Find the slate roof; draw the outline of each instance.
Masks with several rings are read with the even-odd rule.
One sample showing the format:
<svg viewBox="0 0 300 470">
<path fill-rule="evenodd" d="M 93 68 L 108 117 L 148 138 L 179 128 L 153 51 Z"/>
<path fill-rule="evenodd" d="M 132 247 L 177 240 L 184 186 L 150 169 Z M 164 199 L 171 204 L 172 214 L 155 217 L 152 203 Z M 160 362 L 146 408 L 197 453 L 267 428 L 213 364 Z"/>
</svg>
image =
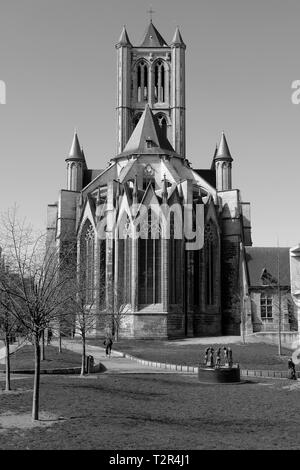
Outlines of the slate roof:
<svg viewBox="0 0 300 470">
<path fill-rule="evenodd" d="M 129 139 L 123 151 L 119 156 L 134 154 L 167 154 L 165 153 L 177 154 L 176 153 L 170 143 L 162 134 L 161 129 L 148 104 L 147 104 L 143 113 L 139 121 Z M 147 145 L 147 141 L 151 143 L 150 149 Z"/>
<path fill-rule="evenodd" d="M 75 131 L 70 151 L 66 161 L 71 160 L 85 161 L 85 158 L 80 146 L 78 138 L 77 132 Z"/>
<path fill-rule="evenodd" d="M 233 161 L 227 142 L 224 132 L 222 132 L 220 142 L 214 157 L 215 160 L 224 160 Z"/>
<path fill-rule="evenodd" d="M 171 44 L 174 45 L 181 45 L 185 47 L 185 44 L 183 40 L 180 32 L 179 27 L 177 27 L 172 41 Z"/>
<path fill-rule="evenodd" d="M 248 267 L 250 287 L 260 287 L 267 284 L 261 278 L 264 270 L 277 281 L 278 275 L 278 251 L 279 249 L 280 286 L 290 286 L 290 272 L 289 251 L 289 247 L 246 247 L 246 259 Z"/>
<path fill-rule="evenodd" d="M 146 30 L 142 44 L 138 47 L 159 47 L 168 46 L 166 42 L 155 27 L 152 22 L 151 20 L 150 23 Z"/>
<path fill-rule="evenodd" d="M 127 31 L 126 32 L 126 27 L 124 26 L 121 33 L 119 40 L 117 44 L 117 46 L 131 46 L 131 43 L 129 39 Z"/>
</svg>

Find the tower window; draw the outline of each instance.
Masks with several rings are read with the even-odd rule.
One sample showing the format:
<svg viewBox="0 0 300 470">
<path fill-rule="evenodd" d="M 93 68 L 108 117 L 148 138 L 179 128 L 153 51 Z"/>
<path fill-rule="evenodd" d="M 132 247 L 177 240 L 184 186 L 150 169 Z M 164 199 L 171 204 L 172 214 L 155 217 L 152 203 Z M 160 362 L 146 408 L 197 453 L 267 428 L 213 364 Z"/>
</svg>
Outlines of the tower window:
<svg viewBox="0 0 300 470">
<path fill-rule="evenodd" d="M 162 61 L 158 61 L 155 66 L 154 73 L 154 97 L 156 102 L 164 102 L 165 100 L 165 72 L 164 65 Z"/>
<path fill-rule="evenodd" d="M 161 135 L 163 139 L 167 139 L 167 120 L 165 115 L 161 113 L 160 113 L 156 115 L 157 120 L 161 130 Z"/>
<path fill-rule="evenodd" d="M 148 97 L 148 68 L 147 64 L 143 61 L 140 61 L 137 67 L 137 101 L 140 102 L 147 101 Z"/>
</svg>

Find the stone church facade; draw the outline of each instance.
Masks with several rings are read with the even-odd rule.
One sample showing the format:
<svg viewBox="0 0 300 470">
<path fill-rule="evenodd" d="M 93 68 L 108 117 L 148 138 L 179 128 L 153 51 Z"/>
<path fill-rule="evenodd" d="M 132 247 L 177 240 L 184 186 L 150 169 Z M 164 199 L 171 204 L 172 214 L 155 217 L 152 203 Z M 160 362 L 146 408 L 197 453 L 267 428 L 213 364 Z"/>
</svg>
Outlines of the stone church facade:
<svg viewBox="0 0 300 470">
<path fill-rule="evenodd" d="M 240 190 L 232 185 L 233 159 L 223 132 L 212 159 L 211 168 L 195 169 L 186 156 L 185 145 L 185 45 L 178 27 L 170 44 L 164 40 L 151 21 L 140 46 L 133 46 L 124 27 L 116 47 L 118 60 L 117 151 L 104 170 L 89 168 L 76 132 L 66 161 L 67 171 L 67 188 L 60 190 L 58 202 L 48 206 L 48 247 L 55 246 L 62 250 L 70 242 L 76 242 L 78 273 L 87 287 L 86 302 L 95 314 L 95 325 L 91 334 L 102 336 L 114 317 L 119 315 L 119 336 L 131 338 L 171 338 L 228 334 L 239 335 L 241 330 L 241 311 L 248 286 L 247 249 L 251 244 L 250 203 L 242 201 Z M 249 333 L 252 327 L 251 311 L 247 310 L 246 326 Z M 167 219 L 167 230 L 160 222 Z"/>
</svg>

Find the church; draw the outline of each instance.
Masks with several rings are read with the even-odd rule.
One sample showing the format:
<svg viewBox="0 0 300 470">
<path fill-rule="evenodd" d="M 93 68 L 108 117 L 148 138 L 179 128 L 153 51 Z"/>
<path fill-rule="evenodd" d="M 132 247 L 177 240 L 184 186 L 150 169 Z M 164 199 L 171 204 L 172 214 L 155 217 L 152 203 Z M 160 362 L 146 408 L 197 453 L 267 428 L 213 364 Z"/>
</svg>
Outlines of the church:
<svg viewBox="0 0 300 470">
<path fill-rule="evenodd" d="M 178 27 L 171 42 L 167 43 L 151 20 L 140 45 L 133 45 L 124 26 L 117 44 L 117 154 L 113 154 L 106 169 L 90 169 L 76 131 L 69 153 L 66 157 L 67 187 L 60 190 L 58 201 L 48 206 L 47 236 L 48 249 L 52 246 L 63 250 L 68 242 L 75 242 L 77 247 L 76 260 L 79 276 L 86 290 L 85 303 L 96 319 L 90 335 L 103 336 L 108 327 L 118 328 L 119 337 L 143 339 L 161 339 L 199 336 L 240 335 L 242 327 L 248 334 L 253 331 L 247 260 L 251 243 L 250 203 L 242 201 L 240 190 L 232 185 L 233 159 L 224 132 L 212 156 L 210 168 L 201 169 L 193 166 L 186 155 L 185 55 L 186 47 Z"/>
</svg>

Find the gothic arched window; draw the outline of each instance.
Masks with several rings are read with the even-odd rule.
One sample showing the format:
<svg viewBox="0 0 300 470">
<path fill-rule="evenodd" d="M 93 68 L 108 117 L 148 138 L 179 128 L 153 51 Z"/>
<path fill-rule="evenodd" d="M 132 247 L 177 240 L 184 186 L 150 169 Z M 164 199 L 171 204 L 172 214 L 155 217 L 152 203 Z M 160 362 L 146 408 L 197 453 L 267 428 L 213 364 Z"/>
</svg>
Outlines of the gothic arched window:
<svg viewBox="0 0 300 470">
<path fill-rule="evenodd" d="M 163 139 L 167 139 L 167 120 L 166 115 L 162 113 L 159 113 L 155 115 L 155 116 L 157 120 L 161 130 L 161 135 Z"/>
<path fill-rule="evenodd" d="M 177 304 L 181 303 L 182 299 L 182 240 L 174 237 L 175 233 L 175 223 L 178 223 L 178 220 L 175 221 L 175 215 L 173 211 L 170 214 L 170 228 L 169 251 L 169 274 L 170 272 L 169 281 L 169 300 L 170 304 Z"/>
<path fill-rule="evenodd" d="M 118 245 L 118 287 L 116 290 L 117 301 L 119 305 L 124 304 L 131 304 L 131 295 L 132 257 L 132 230 L 131 223 L 128 216 L 126 218 L 124 213 L 123 217 L 125 223 L 121 222 L 121 227 L 122 232 L 120 237 L 117 241 Z"/>
<path fill-rule="evenodd" d="M 81 238 L 80 243 L 81 247 L 80 254 L 81 252 L 80 265 L 80 276 L 81 286 L 83 286 L 85 294 L 84 295 L 84 299 L 87 304 L 91 304 L 94 299 L 94 276 L 95 266 L 94 262 L 95 254 L 95 235 L 93 227 L 89 221 L 86 221 L 81 234 Z"/>
<path fill-rule="evenodd" d="M 139 282 L 139 304 L 152 304 L 161 302 L 161 241 L 158 216 L 150 208 L 148 211 L 148 216 L 144 222 L 142 229 L 143 236 L 139 239 L 138 244 L 139 250 L 138 254 L 139 266 L 139 274 L 138 278 Z"/>
<path fill-rule="evenodd" d="M 136 71 L 137 77 L 136 76 L 137 82 L 137 101 L 139 102 L 143 102 L 148 100 L 148 90 L 149 82 L 148 71 L 148 67 L 147 63 L 143 60 L 138 63 Z"/>
<path fill-rule="evenodd" d="M 154 72 L 154 97 L 156 102 L 164 102 L 165 100 L 166 86 L 165 73 L 165 69 L 163 61 L 160 60 L 155 63 Z"/>
<path fill-rule="evenodd" d="M 205 278 L 206 300 L 206 305 L 214 305 L 216 302 L 216 288 L 218 275 L 217 271 L 218 261 L 218 245 L 217 230 L 214 224 L 211 222 L 206 225 L 205 230 L 204 238 L 205 258 Z"/>
</svg>

